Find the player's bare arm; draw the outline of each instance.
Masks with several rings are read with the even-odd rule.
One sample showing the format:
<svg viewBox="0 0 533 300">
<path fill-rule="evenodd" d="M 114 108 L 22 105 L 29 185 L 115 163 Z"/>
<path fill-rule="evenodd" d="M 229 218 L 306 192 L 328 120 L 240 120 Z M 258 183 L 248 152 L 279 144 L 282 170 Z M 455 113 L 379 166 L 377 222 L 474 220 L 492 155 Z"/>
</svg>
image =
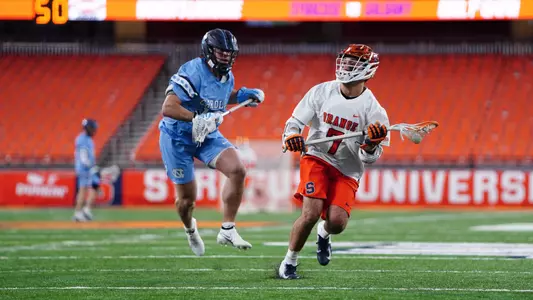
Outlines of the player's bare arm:
<svg viewBox="0 0 533 300">
<path fill-rule="evenodd" d="M 237 103 L 237 96 L 238 90 L 235 89 L 231 92 L 230 97 L 228 102 L 231 103 Z"/>
<path fill-rule="evenodd" d="M 174 94 L 168 94 L 166 97 L 164 102 L 162 106 L 162 112 L 163 116 L 172 118 L 172 119 L 190 122 L 192 121 L 195 115 L 194 113 L 188 110 L 181 105 L 181 100 Z"/>
</svg>

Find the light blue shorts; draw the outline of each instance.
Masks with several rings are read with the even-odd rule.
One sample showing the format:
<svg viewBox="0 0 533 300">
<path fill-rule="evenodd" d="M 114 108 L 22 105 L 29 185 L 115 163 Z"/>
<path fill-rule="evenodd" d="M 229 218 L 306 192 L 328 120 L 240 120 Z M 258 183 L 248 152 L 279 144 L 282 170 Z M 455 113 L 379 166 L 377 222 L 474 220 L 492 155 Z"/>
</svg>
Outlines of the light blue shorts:
<svg viewBox="0 0 533 300">
<path fill-rule="evenodd" d="M 173 138 L 165 132 L 160 131 L 159 144 L 163 162 L 165 166 L 167 175 L 174 184 L 183 184 L 188 183 L 194 180 L 194 158 L 198 159 L 207 165 L 222 152 L 229 148 L 235 148 L 219 131 L 211 137 L 207 137 L 200 147 L 197 147 L 196 143 L 192 141 L 190 134 L 177 139 Z"/>
</svg>

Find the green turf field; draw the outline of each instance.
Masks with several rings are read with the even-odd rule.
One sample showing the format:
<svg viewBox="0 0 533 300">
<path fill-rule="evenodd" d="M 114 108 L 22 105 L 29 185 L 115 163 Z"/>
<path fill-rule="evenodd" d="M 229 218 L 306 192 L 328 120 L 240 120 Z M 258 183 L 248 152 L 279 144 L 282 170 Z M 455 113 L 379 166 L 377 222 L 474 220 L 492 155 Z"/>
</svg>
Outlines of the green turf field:
<svg viewBox="0 0 533 300">
<path fill-rule="evenodd" d="M 496 225 L 515 223 L 532 223 L 533 212 L 355 211 L 348 229 L 342 235 L 333 237 L 334 251 L 331 263 L 326 267 L 319 266 L 315 258 L 314 232 L 301 254 L 299 270 L 302 280 L 286 281 L 275 279 L 274 270 L 286 253 L 286 244 L 290 226 L 298 214 L 269 214 L 241 215 L 238 221 L 272 221 L 270 226 L 238 228 L 242 236 L 253 244 L 253 249 L 246 252 L 216 245 L 217 228 L 202 228 L 201 232 L 206 245 L 206 256 L 198 258 L 192 255 L 181 228 L 150 229 L 142 228 L 111 228 L 121 223 L 104 223 L 110 228 L 84 229 L 74 223 L 65 223 L 68 227 L 60 229 L 16 229 L 17 225 L 41 221 L 54 221 L 40 224 L 57 224 L 70 220 L 72 210 L 0 210 L 0 299 L 226 299 L 490 299 L 533 299 L 533 259 L 523 258 L 533 254 L 533 236 L 525 224 L 511 232 L 471 230 L 473 226 Z M 108 221 L 172 221 L 177 219 L 172 209 L 150 210 L 128 210 L 119 208 L 94 211 L 97 222 Z M 220 221 L 219 213 L 210 211 L 197 211 L 196 218 L 200 221 Z"/>
</svg>

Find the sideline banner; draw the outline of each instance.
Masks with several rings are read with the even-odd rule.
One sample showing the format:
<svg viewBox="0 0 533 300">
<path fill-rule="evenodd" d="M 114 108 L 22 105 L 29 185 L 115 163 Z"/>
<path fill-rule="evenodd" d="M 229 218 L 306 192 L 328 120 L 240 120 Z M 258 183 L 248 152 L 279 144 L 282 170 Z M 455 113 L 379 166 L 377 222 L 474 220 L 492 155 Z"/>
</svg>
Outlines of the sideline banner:
<svg viewBox="0 0 533 300">
<path fill-rule="evenodd" d="M 37 206 L 41 207 L 54 206 L 62 206 L 69 207 L 73 205 L 76 192 L 76 178 L 74 172 L 70 171 L 0 171 L 0 205 L 5 206 Z"/>
<path fill-rule="evenodd" d="M 420 170 L 394 169 L 368 169 L 361 181 L 357 197 L 357 205 L 390 208 L 399 206 L 409 208 L 445 207 L 458 208 L 533 208 L 533 171 L 480 169 L 442 169 Z M 0 171 L 0 206 L 27 206 L 50 207 L 58 206 L 71 207 L 74 202 L 76 191 L 76 177 L 73 171 L 35 170 L 6 171 Z M 115 180 L 105 180 L 97 200 L 97 205 L 151 206 L 174 205 L 174 186 L 167 177 L 164 169 L 149 169 L 147 170 L 126 170 Z M 262 170 L 252 169 L 248 174 L 243 205 L 251 210 L 278 212 L 290 211 L 293 207 L 292 195 L 299 183 L 299 174 L 297 170 Z M 214 170 L 200 168 L 196 173 L 198 188 L 197 207 L 221 208 L 220 200 L 225 177 Z"/>
<path fill-rule="evenodd" d="M 53 207 L 73 207 L 77 191 L 77 181 L 75 172 L 67 170 L 4 170 L 0 172 L 0 206 Z M 117 178 L 102 178 L 102 182 L 94 204 L 99 206 L 116 205 L 121 205 L 121 195 L 122 191 L 121 176 Z"/>
<path fill-rule="evenodd" d="M 245 191 L 241 206 L 244 210 L 247 207 L 256 208 L 262 211 L 280 212 L 290 210 L 292 206 L 289 196 L 297 183 L 298 172 L 290 171 L 282 172 L 275 170 L 268 171 L 264 170 L 250 170 L 245 185 Z M 174 185 L 168 178 L 164 169 L 151 169 L 147 170 L 125 170 L 123 174 L 123 206 L 173 205 L 175 197 Z M 218 172 L 210 169 L 197 169 L 195 173 L 197 184 L 197 196 L 196 207 L 213 208 L 221 208 L 221 196 L 226 177 Z"/>
<path fill-rule="evenodd" d="M 368 169 L 361 181 L 357 197 L 357 203 L 362 206 L 369 205 L 387 207 L 397 206 L 410 207 L 478 207 L 482 208 L 495 207 L 509 208 L 516 207 L 533 207 L 533 173 L 519 170 L 446 169 L 428 170 L 380 169 Z M 128 206 L 151 205 L 172 205 L 174 201 L 174 189 L 163 169 L 126 171 L 123 175 L 124 191 L 123 205 Z M 279 171 L 254 170 L 248 174 L 253 184 L 246 189 L 253 187 L 263 187 L 263 204 L 267 202 L 279 212 L 290 209 L 291 196 L 299 182 L 299 171 L 287 171 L 291 174 L 283 174 Z M 215 208 L 220 206 L 219 196 L 222 190 L 222 182 L 223 176 L 212 170 L 197 170 L 198 194 L 197 206 Z"/>
</svg>

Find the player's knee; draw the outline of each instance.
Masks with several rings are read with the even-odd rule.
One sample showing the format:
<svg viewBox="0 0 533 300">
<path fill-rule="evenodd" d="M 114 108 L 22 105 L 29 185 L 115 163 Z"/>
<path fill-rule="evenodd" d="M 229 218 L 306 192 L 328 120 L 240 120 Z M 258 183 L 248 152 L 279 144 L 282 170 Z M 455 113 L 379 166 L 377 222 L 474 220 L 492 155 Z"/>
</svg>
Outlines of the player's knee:
<svg viewBox="0 0 533 300">
<path fill-rule="evenodd" d="M 233 180 L 237 181 L 241 181 L 244 182 L 246 175 L 246 169 L 243 164 L 236 164 L 229 172 L 228 177 Z"/>
<path fill-rule="evenodd" d="M 345 227 L 346 229 L 347 222 L 348 221 L 341 217 L 336 217 L 327 220 L 327 231 L 332 234 L 339 234 L 344 231 Z"/>
<path fill-rule="evenodd" d="M 194 207 L 195 203 L 195 199 L 194 199 L 191 197 L 176 197 L 175 199 L 175 203 L 176 207 L 180 208 L 189 208 Z"/>
<path fill-rule="evenodd" d="M 326 223 L 327 231 L 332 234 L 338 234 L 342 232 L 346 228 L 349 218 L 348 213 L 343 209 L 339 207 L 335 206 L 331 206 L 328 212 Z"/>
</svg>

